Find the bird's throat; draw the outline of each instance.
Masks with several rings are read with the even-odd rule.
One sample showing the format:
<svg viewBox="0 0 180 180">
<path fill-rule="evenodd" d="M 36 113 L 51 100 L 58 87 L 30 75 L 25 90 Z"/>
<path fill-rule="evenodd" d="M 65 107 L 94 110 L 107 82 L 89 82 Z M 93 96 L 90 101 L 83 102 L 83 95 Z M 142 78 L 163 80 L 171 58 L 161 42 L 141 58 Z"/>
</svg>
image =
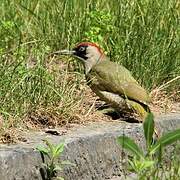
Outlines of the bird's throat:
<svg viewBox="0 0 180 180">
<path fill-rule="evenodd" d="M 86 62 L 84 64 L 85 71 L 85 75 L 87 75 L 91 70 L 94 66 L 105 60 L 106 60 L 106 56 L 104 54 L 102 57 L 101 55 L 98 59 L 93 57 L 89 57 L 87 61 L 86 59 Z"/>
<path fill-rule="evenodd" d="M 90 63 L 86 62 L 84 66 L 85 66 L 85 75 L 87 75 L 91 70 L 94 65 L 93 65 Z"/>
</svg>

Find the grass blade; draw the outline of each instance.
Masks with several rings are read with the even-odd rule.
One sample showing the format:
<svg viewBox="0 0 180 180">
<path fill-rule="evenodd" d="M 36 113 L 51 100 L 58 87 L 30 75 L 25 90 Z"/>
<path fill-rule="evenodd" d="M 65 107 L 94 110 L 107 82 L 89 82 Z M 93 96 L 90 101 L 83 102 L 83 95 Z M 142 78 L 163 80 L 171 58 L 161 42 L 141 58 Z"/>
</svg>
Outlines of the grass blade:
<svg viewBox="0 0 180 180">
<path fill-rule="evenodd" d="M 173 143 L 178 140 L 180 140 L 180 129 L 178 129 L 172 132 L 170 132 L 166 134 L 158 140 L 158 142 L 153 146 L 151 150 L 151 154 L 153 154 L 158 149 L 162 146 L 162 147 L 165 146 L 169 145 Z"/>
<path fill-rule="evenodd" d="M 151 145 L 153 137 L 154 129 L 154 117 L 152 113 L 149 113 L 146 118 L 143 124 L 144 132 L 145 137 L 146 141 L 147 148 L 149 148 Z"/>
<path fill-rule="evenodd" d="M 128 137 L 124 136 L 121 136 L 117 138 L 117 143 L 123 147 L 121 148 L 124 148 L 131 152 L 132 154 L 138 156 L 136 157 L 140 158 L 144 157 L 143 152 L 134 141 L 135 140 L 133 140 Z"/>
</svg>

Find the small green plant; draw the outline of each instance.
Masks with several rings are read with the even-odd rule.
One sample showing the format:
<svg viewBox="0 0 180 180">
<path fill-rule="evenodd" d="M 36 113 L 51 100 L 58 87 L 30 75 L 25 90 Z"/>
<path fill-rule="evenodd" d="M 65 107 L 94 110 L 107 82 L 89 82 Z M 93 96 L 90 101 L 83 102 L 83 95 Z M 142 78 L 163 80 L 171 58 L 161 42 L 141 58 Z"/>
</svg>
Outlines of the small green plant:
<svg viewBox="0 0 180 180">
<path fill-rule="evenodd" d="M 60 143 L 56 145 L 52 144 L 52 143 L 45 139 L 46 140 L 43 140 L 46 145 L 46 147 L 42 146 L 38 146 L 36 149 L 41 153 L 42 161 L 43 159 L 43 164 L 45 168 L 46 174 L 46 178 L 42 173 L 42 176 L 44 176 L 43 179 L 48 180 L 50 180 L 54 178 L 55 177 L 60 180 L 62 180 L 65 178 L 61 177 L 56 177 L 56 173 L 58 171 L 62 171 L 64 166 L 69 165 L 75 165 L 67 160 L 65 161 L 58 162 L 58 160 L 61 155 L 61 154 L 64 150 L 64 143 Z M 48 161 L 46 163 L 44 156 L 46 156 L 48 157 Z"/>
<path fill-rule="evenodd" d="M 137 173 L 138 177 L 141 179 L 140 177 L 143 177 L 143 175 L 147 174 L 148 170 L 156 169 L 157 167 L 161 165 L 162 159 L 162 151 L 164 147 L 173 143 L 178 140 L 180 140 L 180 129 L 178 129 L 172 132 L 170 132 L 164 135 L 157 140 L 155 141 L 153 140 L 154 128 L 154 117 L 152 113 L 149 113 L 143 124 L 144 134 L 146 142 L 146 150 L 144 154 L 143 150 L 130 138 L 125 136 L 121 136 L 117 138 L 117 143 L 127 150 L 133 154 L 133 158 L 130 160 L 128 160 L 130 167 L 130 171 L 133 172 Z"/>
<path fill-rule="evenodd" d="M 112 40 L 110 37 L 110 35 L 115 29 L 116 28 L 114 24 L 114 17 L 110 12 L 103 10 L 96 10 L 89 12 L 87 15 L 89 19 L 90 24 L 88 29 L 85 33 L 85 40 L 86 40 L 97 43 L 102 47 L 103 47 L 106 49 L 107 49 L 106 45 L 108 39 Z"/>
</svg>

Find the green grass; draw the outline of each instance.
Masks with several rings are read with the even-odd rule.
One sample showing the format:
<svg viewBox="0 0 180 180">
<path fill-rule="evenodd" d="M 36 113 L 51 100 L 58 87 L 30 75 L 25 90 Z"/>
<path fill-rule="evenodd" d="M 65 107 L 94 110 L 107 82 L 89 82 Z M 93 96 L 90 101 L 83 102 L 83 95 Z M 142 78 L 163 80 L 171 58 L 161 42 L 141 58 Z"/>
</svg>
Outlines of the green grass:
<svg viewBox="0 0 180 180">
<path fill-rule="evenodd" d="M 4 125 L 8 127 L 10 117 L 17 120 L 38 109 L 47 109 L 52 108 L 54 113 L 58 114 L 59 117 L 69 117 L 72 113 L 72 109 L 78 106 L 81 99 L 79 94 L 83 93 L 80 87 L 82 76 L 76 72 L 80 72 L 78 63 L 73 63 L 76 71 L 72 79 L 68 80 L 68 74 L 72 74 L 67 68 L 54 71 L 50 71 L 47 67 L 49 62 L 54 60 L 47 57 L 47 54 L 58 49 L 69 48 L 74 46 L 74 44 L 83 40 L 92 40 L 99 43 L 113 60 L 126 66 L 140 82 L 149 90 L 159 86 L 180 75 L 180 53 L 179 44 L 180 40 L 179 11 L 179 5 L 178 0 L 85 0 L 8 0 L 1 0 L 0 7 L 0 90 L 0 112 L 6 120 Z M 170 91 L 179 91 L 180 80 L 178 78 L 165 90 Z M 34 61 L 36 65 L 33 67 L 29 67 Z M 53 64 L 54 69 L 57 65 Z"/>
<path fill-rule="evenodd" d="M 135 173 L 136 175 L 136 179 L 143 180 L 149 179 L 152 180 L 158 180 L 165 179 L 170 180 L 168 179 L 178 180 L 180 177 L 180 162 L 178 156 L 179 156 L 179 152 L 180 148 L 179 147 L 179 143 L 177 142 L 176 144 L 171 147 L 174 147 L 169 149 L 171 149 L 171 153 L 169 152 L 165 152 L 162 154 L 166 155 L 166 153 L 168 154 L 166 158 L 163 158 L 163 160 L 161 164 L 157 165 L 154 166 L 145 171 L 138 174 L 139 173 Z M 128 168 L 130 166 L 126 166 L 125 169 L 126 172 L 133 172 L 132 169 Z"/>
</svg>

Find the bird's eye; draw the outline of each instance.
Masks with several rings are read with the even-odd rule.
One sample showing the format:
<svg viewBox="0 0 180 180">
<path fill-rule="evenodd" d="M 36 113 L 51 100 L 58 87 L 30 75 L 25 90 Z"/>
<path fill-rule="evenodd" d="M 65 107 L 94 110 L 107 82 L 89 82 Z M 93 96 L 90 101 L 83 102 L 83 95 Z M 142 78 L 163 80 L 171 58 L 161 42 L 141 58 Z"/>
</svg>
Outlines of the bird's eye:
<svg viewBox="0 0 180 180">
<path fill-rule="evenodd" d="M 81 46 L 79 49 L 79 51 L 85 51 L 85 47 Z"/>
</svg>

